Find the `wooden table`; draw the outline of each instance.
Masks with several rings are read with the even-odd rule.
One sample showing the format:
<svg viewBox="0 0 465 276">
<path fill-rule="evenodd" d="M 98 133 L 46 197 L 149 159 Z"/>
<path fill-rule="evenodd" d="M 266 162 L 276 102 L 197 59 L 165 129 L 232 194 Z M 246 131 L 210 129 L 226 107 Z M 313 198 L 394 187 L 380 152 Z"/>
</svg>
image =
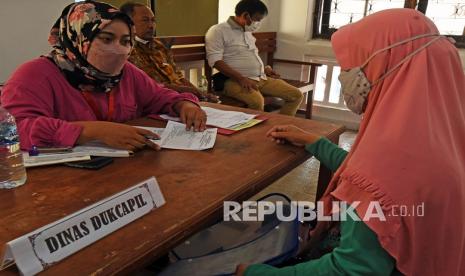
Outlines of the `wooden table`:
<svg viewBox="0 0 465 276">
<path fill-rule="evenodd" d="M 265 133 L 275 124 L 294 124 L 304 129 L 328 137 L 335 142 L 344 129 L 342 126 L 275 114 L 266 114 L 271 118 L 259 125 L 230 136 L 218 135 L 214 149 L 203 151 L 187 151 L 165 150 L 158 152 L 147 149 L 136 153 L 133 157 L 115 159 L 114 163 L 97 171 L 77 169 L 60 166 L 53 166 L 28 169 L 28 181 L 24 186 L 11 190 L 0 190 L 0 243 L 2 247 L 0 255 L 3 256 L 4 246 L 7 242 L 72 213 L 127 188 L 152 176 L 156 177 L 167 202 L 164 206 L 102 239 L 46 270 L 43 274 L 48 275 L 127 274 L 143 267 L 164 254 L 196 231 L 221 218 L 223 201 L 228 200 L 242 201 L 250 197 L 306 160 L 311 156 L 302 149 L 288 145 L 284 146 L 277 145 L 265 138 Z M 155 126 L 164 126 L 163 122 L 147 119 L 141 119 L 131 123 L 136 125 Z M 242 110 L 237 108 L 213 104 L 205 104 L 213 107 L 231 110 Z M 0 274 L 11 275 L 17 274 L 17 269 L 10 268 Z"/>
</svg>

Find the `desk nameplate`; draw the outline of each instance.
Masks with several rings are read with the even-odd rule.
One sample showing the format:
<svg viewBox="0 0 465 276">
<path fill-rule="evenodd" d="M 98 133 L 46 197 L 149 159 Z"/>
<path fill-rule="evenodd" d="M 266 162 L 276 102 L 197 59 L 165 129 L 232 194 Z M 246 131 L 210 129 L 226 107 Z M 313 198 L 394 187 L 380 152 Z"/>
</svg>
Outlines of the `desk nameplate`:
<svg viewBox="0 0 465 276">
<path fill-rule="evenodd" d="M 56 263 L 113 232 L 163 205 L 165 201 L 156 179 L 153 177 L 147 180 L 68 216 L 9 242 L 6 245 L 6 252 L 3 258 L 2 267 L 8 266 L 13 260 L 23 275 L 32 275 L 42 271 Z"/>
</svg>

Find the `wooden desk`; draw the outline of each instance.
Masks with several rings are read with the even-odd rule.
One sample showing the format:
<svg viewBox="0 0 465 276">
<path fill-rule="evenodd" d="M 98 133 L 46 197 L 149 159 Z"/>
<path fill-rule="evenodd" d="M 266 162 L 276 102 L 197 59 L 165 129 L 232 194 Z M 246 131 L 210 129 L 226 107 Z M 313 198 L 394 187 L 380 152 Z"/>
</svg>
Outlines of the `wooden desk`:
<svg viewBox="0 0 465 276">
<path fill-rule="evenodd" d="M 156 177 L 167 202 L 164 206 L 91 245 L 43 272 L 46 275 L 93 275 L 126 274 L 143 267 L 171 249 L 196 231 L 221 218 L 223 201 L 228 200 L 243 201 L 258 192 L 309 158 L 310 156 L 302 149 L 291 146 L 279 146 L 265 138 L 265 133 L 275 124 L 294 124 L 302 128 L 335 140 L 345 130 L 341 126 L 275 114 L 269 114 L 270 120 L 231 136 L 218 135 L 214 149 L 203 151 L 187 151 L 165 150 L 157 152 L 146 149 L 137 153 L 133 157 L 115 159 L 114 163 L 97 171 L 93 171 L 56 166 L 28 169 L 28 181 L 24 186 L 11 190 L 0 190 L 0 232 L 1 256 L 7 242 L 127 188 L 152 176 Z M 132 123 L 136 125 L 155 126 L 164 126 L 163 122 L 146 119 L 142 119 Z M 237 108 L 213 104 L 205 104 L 213 107 L 231 110 L 241 110 Z M 13 276 L 17 271 L 11 268 L 0 273 Z"/>
</svg>

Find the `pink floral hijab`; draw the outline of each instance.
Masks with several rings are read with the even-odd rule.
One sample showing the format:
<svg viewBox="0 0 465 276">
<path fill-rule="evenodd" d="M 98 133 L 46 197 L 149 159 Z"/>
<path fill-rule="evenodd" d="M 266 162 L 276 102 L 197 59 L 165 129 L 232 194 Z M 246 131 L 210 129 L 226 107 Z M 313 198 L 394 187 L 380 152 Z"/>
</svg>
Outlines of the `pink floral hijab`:
<svg viewBox="0 0 465 276">
<path fill-rule="evenodd" d="M 465 79 L 457 49 L 448 39 L 442 37 L 405 62 L 395 71 L 371 89 L 358 136 L 349 155 L 332 180 L 322 200 L 328 208 L 333 200 L 361 202 L 356 209 L 358 215 L 363 219 L 370 209 L 370 202 L 378 201 L 387 220 L 372 219 L 364 222 L 375 232 L 381 245 L 396 261 L 396 268 L 405 275 L 465 275 Z M 355 23 L 343 27 L 332 36 L 332 43 L 335 55 L 343 71 L 362 65 L 373 52 L 408 38 L 423 34 L 439 32 L 433 22 L 419 12 L 411 9 L 392 9 L 373 14 Z M 435 37 L 424 37 L 396 47 L 375 56 L 363 70 L 370 81 L 377 79 L 406 56 Z M 410 216 L 400 216 L 400 206 L 407 206 Z M 424 215 L 411 211 L 423 204 Z"/>
<path fill-rule="evenodd" d="M 109 76 L 88 63 L 86 58 L 90 44 L 97 34 L 114 19 L 122 19 L 128 26 L 133 37 L 133 22 L 128 16 L 112 6 L 107 4 L 94 1 L 86 1 L 68 5 L 63 11 L 60 17 L 52 28 L 49 38 L 49 42 L 54 48 L 48 56 L 60 69 L 64 74 L 70 83 L 79 90 L 99 92 L 109 92 L 121 80 L 121 75 L 117 76 Z M 55 35 L 58 30 L 58 36 Z"/>
</svg>

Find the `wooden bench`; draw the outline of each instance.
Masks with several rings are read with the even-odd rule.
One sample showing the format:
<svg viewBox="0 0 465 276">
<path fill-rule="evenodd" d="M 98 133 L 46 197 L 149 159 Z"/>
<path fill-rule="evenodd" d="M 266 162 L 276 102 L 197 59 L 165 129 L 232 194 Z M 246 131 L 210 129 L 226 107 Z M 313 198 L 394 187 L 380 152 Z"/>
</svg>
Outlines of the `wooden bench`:
<svg viewBox="0 0 465 276">
<path fill-rule="evenodd" d="M 276 32 L 260 32 L 253 35 L 257 38 L 256 44 L 260 54 L 265 56 L 264 63 L 267 65 L 272 66 L 277 63 L 289 64 L 296 66 L 300 66 L 304 69 L 308 70 L 309 74 L 308 79 L 304 81 L 298 80 L 284 80 L 298 88 L 306 97 L 306 103 L 302 105 L 298 112 L 304 114 L 309 120 L 312 116 L 313 96 L 314 84 L 316 76 L 316 68 L 322 64 L 307 62 L 273 58 L 276 51 Z M 166 36 L 168 37 L 157 37 L 164 45 L 172 50 L 175 60 L 178 64 L 188 62 L 203 61 L 204 73 L 208 82 L 208 91 L 214 94 L 212 83 L 212 69 L 208 64 L 206 57 L 205 44 L 205 36 Z M 220 94 L 219 95 L 223 104 L 244 107 L 246 104 Z M 274 102 L 273 97 L 265 97 L 265 103 Z"/>
</svg>

